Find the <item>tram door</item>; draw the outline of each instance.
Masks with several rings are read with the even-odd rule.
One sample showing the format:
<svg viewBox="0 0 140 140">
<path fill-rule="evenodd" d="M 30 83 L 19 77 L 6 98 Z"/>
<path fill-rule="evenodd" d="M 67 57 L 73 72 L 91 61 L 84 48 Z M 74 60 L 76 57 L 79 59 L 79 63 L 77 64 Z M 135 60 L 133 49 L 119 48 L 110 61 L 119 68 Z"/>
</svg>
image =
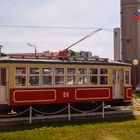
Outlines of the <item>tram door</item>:
<svg viewBox="0 0 140 140">
<path fill-rule="evenodd" d="M 122 88 L 123 84 L 122 86 L 123 82 L 122 84 L 123 80 L 122 77 L 123 79 L 123 71 L 122 70 L 118 70 L 114 69 L 112 75 L 113 73 L 113 99 L 121 99 L 122 97 L 122 91 L 123 93 L 122 89 L 124 88 Z"/>
<path fill-rule="evenodd" d="M 4 104 L 2 105 L 7 104 L 7 95 L 6 97 L 7 93 L 6 95 L 7 87 L 6 83 L 7 79 L 7 69 L 5 68 L 0 68 L 0 104 Z"/>
</svg>

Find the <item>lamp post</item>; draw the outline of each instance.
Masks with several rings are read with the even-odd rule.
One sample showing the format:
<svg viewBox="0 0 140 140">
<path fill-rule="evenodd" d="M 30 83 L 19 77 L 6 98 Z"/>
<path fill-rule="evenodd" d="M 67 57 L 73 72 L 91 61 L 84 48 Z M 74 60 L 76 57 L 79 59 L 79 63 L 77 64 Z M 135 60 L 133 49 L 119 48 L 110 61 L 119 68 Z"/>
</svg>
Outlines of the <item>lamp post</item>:
<svg viewBox="0 0 140 140">
<path fill-rule="evenodd" d="M 30 46 L 30 47 L 34 47 L 35 51 L 35 58 L 37 55 L 36 56 L 37 52 L 36 45 L 28 43 L 26 44 Z"/>
<path fill-rule="evenodd" d="M 0 58 L 1 56 L 1 50 L 3 47 L 4 46 L 0 45 Z"/>
<path fill-rule="evenodd" d="M 136 86 L 136 65 L 140 64 L 138 63 L 140 62 L 136 59 L 133 60 L 134 70 L 134 86 Z"/>
</svg>

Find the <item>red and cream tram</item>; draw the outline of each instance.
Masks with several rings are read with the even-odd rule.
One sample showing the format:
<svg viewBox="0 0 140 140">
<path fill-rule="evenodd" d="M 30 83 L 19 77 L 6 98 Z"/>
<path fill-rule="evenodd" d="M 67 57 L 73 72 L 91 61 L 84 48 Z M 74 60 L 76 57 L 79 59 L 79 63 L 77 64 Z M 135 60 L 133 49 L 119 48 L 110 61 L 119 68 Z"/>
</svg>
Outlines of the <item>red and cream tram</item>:
<svg viewBox="0 0 140 140">
<path fill-rule="evenodd" d="M 113 102 L 118 100 L 125 101 L 130 101 L 132 97 L 131 78 L 131 68 L 130 64 L 120 62 L 116 62 L 105 60 L 56 60 L 34 59 L 25 59 L 15 58 L 1 57 L 0 60 L 0 108 L 6 106 L 11 108 L 24 106 L 37 105 L 59 104 L 63 103 L 86 102 L 98 102 L 105 101 Z"/>
</svg>

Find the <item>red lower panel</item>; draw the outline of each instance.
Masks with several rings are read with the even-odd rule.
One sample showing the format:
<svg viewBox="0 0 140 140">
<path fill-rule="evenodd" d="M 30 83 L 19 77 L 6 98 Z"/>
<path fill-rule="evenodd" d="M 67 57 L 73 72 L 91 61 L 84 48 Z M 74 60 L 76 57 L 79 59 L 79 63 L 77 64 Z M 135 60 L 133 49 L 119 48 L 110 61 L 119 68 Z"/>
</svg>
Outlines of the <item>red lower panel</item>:
<svg viewBox="0 0 140 140">
<path fill-rule="evenodd" d="M 100 100 L 111 99 L 111 92 L 110 88 L 84 88 L 82 89 L 76 89 L 75 92 L 75 99 L 78 100 Z"/>
<path fill-rule="evenodd" d="M 125 97 L 124 95 L 125 99 L 126 100 L 130 100 L 132 97 L 132 87 L 125 87 Z"/>
<path fill-rule="evenodd" d="M 52 89 L 51 91 L 51 89 L 47 90 L 41 90 L 37 89 L 39 90 L 14 90 L 13 95 L 13 101 L 17 103 L 20 102 L 18 103 L 23 102 L 33 102 L 34 99 L 36 102 L 52 101 L 55 101 L 56 99 L 56 91 Z"/>
<path fill-rule="evenodd" d="M 111 87 L 89 88 L 90 87 L 86 88 L 80 87 L 82 88 L 69 87 L 65 88 L 64 87 L 60 88 L 48 88 L 44 89 L 40 88 L 34 89 L 13 89 L 10 90 L 10 105 L 24 105 L 43 104 L 58 103 L 77 102 L 83 102 L 100 101 L 104 101 L 111 100 L 112 98 L 112 89 Z"/>
</svg>

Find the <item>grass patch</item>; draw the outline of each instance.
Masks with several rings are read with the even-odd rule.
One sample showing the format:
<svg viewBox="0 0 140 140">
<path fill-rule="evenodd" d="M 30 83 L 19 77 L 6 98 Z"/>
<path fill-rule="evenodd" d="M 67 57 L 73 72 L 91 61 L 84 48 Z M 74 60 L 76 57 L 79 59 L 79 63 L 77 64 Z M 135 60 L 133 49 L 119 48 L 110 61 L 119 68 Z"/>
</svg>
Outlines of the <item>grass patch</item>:
<svg viewBox="0 0 140 140">
<path fill-rule="evenodd" d="M 131 106 L 130 108 L 129 106 L 130 109 L 140 111 L 140 107 Z"/>
<path fill-rule="evenodd" d="M 51 121 L 43 123 L 24 124 L 10 125 L 5 126 L 1 127 L 0 132 L 0 140 L 39 140 L 37 139 L 46 140 L 102 140 L 100 139 L 107 140 L 139 140 L 140 138 L 140 116 L 116 116 L 114 117 L 106 117 L 104 120 L 100 118 L 101 119 L 85 119 L 66 121 L 68 120 Z"/>
<path fill-rule="evenodd" d="M 133 98 L 136 99 L 140 99 L 140 93 L 138 92 L 133 92 Z"/>
</svg>

